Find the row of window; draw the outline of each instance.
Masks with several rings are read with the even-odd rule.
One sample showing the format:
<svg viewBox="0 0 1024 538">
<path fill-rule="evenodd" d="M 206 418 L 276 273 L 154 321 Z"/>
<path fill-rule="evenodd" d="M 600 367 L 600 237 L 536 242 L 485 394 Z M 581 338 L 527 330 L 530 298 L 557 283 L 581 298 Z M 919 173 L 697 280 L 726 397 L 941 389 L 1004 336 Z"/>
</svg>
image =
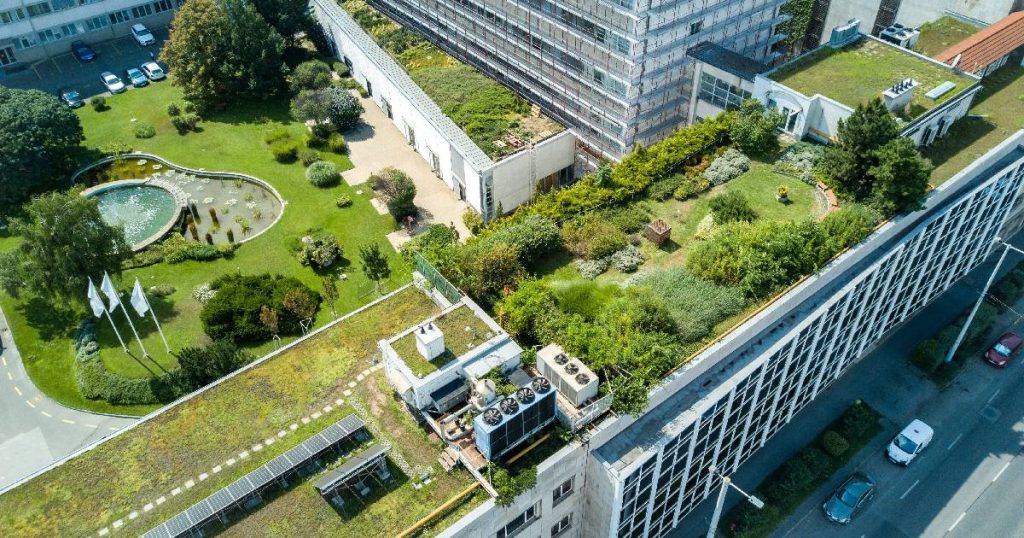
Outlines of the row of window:
<svg viewBox="0 0 1024 538">
<path fill-rule="evenodd" d="M 749 92 L 707 73 L 702 73 L 700 81 L 699 94 L 700 99 L 710 103 L 719 108 L 725 110 L 729 110 L 738 109 L 743 101 L 751 98 L 752 94 Z"/>
<path fill-rule="evenodd" d="M 497 530 L 496 538 L 511 538 L 524 530 L 541 517 L 541 501 L 538 501 Z M 574 479 L 570 478 L 554 489 L 552 493 L 552 508 L 571 495 L 574 490 Z M 572 527 L 572 513 L 563 517 L 552 526 L 550 532 L 550 537 L 555 538 L 567 532 Z"/>
<path fill-rule="evenodd" d="M 14 47 L 18 50 L 25 49 L 59 40 L 73 37 L 80 34 L 101 30 L 115 24 L 121 24 L 137 19 L 168 11 L 181 6 L 185 0 L 157 0 L 143 3 L 133 7 L 103 14 L 86 19 L 45 29 L 31 34 L 27 34 L 13 38 Z"/>
<path fill-rule="evenodd" d="M 870 268 L 853 278 L 830 304 L 826 302 L 805 325 L 724 396 L 705 409 L 696 421 L 688 426 L 624 480 L 618 537 L 664 536 L 688 512 L 711 493 L 713 485 L 708 468 L 711 464 L 730 474 L 818 394 L 836 380 L 866 348 L 950 286 L 955 280 L 983 261 L 1006 213 L 1010 210 L 1024 179 L 1024 169 L 1010 171 L 957 201 L 940 214 L 911 231 L 910 239 L 888 252 Z"/>
</svg>

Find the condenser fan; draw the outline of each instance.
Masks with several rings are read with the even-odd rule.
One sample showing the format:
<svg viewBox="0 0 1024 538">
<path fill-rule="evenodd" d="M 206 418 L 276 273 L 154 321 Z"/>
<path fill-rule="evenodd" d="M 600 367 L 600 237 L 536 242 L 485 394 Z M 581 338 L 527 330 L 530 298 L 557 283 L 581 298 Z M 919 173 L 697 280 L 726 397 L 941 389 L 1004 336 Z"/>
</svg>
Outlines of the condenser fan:
<svg viewBox="0 0 1024 538">
<path fill-rule="evenodd" d="M 538 377 L 533 380 L 531 384 L 534 392 L 538 394 L 544 394 L 550 390 L 550 384 L 549 380 L 543 377 Z"/>
<path fill-rule="evenodd" d="M 575 374 L 580 371 L 579 370 L 579 366 L 574 363 L 570 363 L 565 366 L 565 370 L 569 375 Z"/>
<path fill-rule="evenodd" d="M 491 425 L 495 425 L 499 424 L 502 420 L 501 412 L 493 408 L 489 408 L 484 411 L 483 416 L 483 420 L 486 424 Z"/>
<path fill-rule="evenodd" d="M 580 373 L 575 376 L 575 380 L 578 384 L 583 385 L 587 384 L 589 381 L 589 376 L 584 373 Z"/>
<path fill-rule="evenodd" d="M 525 404 L 529 403 L 534 400 L 535 396 L 534 391 L 527 387 L 524 387 L 517 390 L 516 394 L 516 398 L 520 403 Z"/>
<path fill-rule="evenodd" d="M 559 365 L 563 365 L 567 363 L 569 359 L 568 358 L 565 353 L 559 353 L 555 358 L 555 363 Z"/>
<path fill-rule="evenodd" d="M 502 412 L 508 415 L 515 414 L 518 410 L 519 406 L 515 399 L 511 397 L 507 397 L 502 399 L 499 406 Z"/>
</svg>

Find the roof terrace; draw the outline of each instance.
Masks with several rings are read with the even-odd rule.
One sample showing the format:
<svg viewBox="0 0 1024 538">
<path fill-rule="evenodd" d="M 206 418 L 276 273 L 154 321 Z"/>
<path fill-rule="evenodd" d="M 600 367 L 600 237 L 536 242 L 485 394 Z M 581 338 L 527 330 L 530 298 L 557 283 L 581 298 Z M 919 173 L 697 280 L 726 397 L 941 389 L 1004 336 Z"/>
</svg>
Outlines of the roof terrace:
<svg viewBox="0 0 1024 538">
<path fill-rule="evenodd" d="M 810 97 L 820 94 L 852 108 L 879 96 L 895 83 L 909 78 L 919 82 L 921 90 L 914 93 L 907 119 L 912 120 L 958 95 L 978 83 L 975 79 L 956 72 L 931 59 L 869 37 L 862 37 L 856 42 L 839 49 L 823 46 L 779 67 L 767 74 L 768 78 Z M 948 81 L 955 83 L 955 88 L 936 99 L 929 98 L 924 94 Z"/>
</svg>

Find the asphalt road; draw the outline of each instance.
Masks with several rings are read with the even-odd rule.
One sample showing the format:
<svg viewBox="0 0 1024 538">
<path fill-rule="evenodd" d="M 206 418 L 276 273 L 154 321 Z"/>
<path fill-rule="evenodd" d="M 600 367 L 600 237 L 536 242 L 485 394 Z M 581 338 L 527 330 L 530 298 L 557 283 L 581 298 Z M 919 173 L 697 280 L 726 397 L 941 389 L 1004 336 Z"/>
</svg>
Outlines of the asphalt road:
<svg viewBox="0 0 1024 538">
<path fill-rule="evenodd" d="M 0 491 L 18 480 L 91 443 L 110 435 L 136 420 L 132 419 L 100 415 L 65 408 L 45 396 L 37 389 L 28 377 L 2 311 L 0 311 Z"/>
</svg>

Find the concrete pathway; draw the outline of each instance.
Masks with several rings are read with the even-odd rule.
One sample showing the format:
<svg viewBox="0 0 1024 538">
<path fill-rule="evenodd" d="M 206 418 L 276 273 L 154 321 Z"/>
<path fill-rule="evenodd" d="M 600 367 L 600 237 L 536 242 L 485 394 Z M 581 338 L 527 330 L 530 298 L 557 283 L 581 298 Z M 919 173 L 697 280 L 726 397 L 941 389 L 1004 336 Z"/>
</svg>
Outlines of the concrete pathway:
<svg viewBox="0 0 1024 538">
<path fill-rule="evenodd" d="M 4 313 L 0 309 L 0 491 L 18 480 L 91 443 L 108 436 L 135 421 L 135 419 L 107 416 L 69 409 L 44 396 L 34 385 L 27 375 Z"/>
<path fill-rule="evenodd" d="M 344 181 L 353 186 L 365 184 L 371 174 L 389 166 L 402 170 L 412 178 L 417 188 L 417 193 L 414 200 L 421 213 L 415 233 L 421 232 L 434 223 L 454 224 L 462 239 L 470 235 L 462 220 L 462 214 L 470 207 L 465 202 L 458 199 L 456 195 L 430 168 L 427 162 L 408 143 L 399 129 L 370 98 L 359 98 L 365 110 L 361 125 L 345 134 L 354 168 L 343 173 Z M 404 229 L 388 234 L 388 239 L 396 249 L 411 238 Z"/>
</svg>

